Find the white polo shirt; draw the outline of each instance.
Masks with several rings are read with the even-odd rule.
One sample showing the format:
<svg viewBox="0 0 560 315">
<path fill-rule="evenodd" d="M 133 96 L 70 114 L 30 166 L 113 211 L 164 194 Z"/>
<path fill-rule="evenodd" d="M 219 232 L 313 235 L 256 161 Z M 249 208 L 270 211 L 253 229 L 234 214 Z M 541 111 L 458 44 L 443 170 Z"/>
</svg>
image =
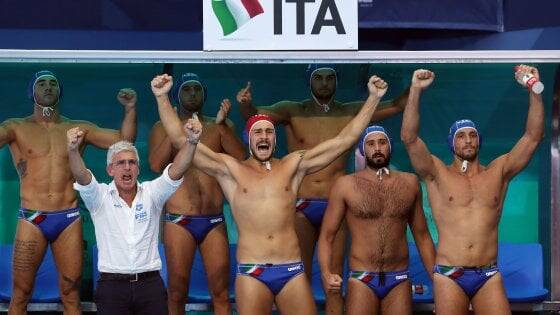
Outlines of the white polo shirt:
<svg viewBox="0 0 560 315">
<path fill-rule="evenodd" d="M 86 187 L 74 182 L 74 189 L 78 191 L 90 213 L 94 224 L 98 250 L 98 268 L 100 272 L 133 274 L 161 269 L 161 261 L 158 251 L 158 238 L 162 209 L 166 201 L 177 189 L 183 181 L 182 177 L 175 181 L 170 178 L 168 172 L 170 165 L 166 167 L 161 176 L 153 180 L 137 184 L 137 193 L 131 207 L 120 197 L 113 180 L 110 184 L 98 183 L 92 173 L 92 180 Z"/>
</svg>

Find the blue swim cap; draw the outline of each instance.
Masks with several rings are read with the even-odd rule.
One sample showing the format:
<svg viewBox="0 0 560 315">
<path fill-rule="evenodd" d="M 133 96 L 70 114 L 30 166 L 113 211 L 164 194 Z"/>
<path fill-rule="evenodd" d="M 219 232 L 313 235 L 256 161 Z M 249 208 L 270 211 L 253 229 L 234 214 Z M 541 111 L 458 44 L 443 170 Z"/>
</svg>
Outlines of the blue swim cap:
<svg viewBox="0 0 560 315">
<path fill-rule="evenodd" d="M 365 139 L 371 134 L 376 133 L 380 133 L 382 134 L 388 139 L 389 143 L 389 154 L 390 156 L 392 152 L 393 142 L 387 131 L 382 126 L 376 125 L 372 125 L 368 127 L 364 130 L 364 131 L 360 137 L 358 144 L 358 148 L 361 155 L 365 157 Z"/>
<path fill-rule="evenodd" d="M 454 140 L 456 133 L 462 129 L 468 128 L 472 128 L 473 129 L 477 132 L 478 138 L 478 145 L 480 150 L 482 139 L 477 127 L 475 123 L 472 121 L 468 119 L 461 119 L 463 120 L 458 120 L 454 122 L 451 126 L 449 130 L 449 135 L 448 133 L 447 141 L 450 151 L 454 154 L 455 154 L 454 145 Z"/>
<path fill-rule="evenodd" d="M 57 81 L 59 88 L 58 98 L 61 99 L 63 95 L 63 87 L 62 83 L 56 76 L 53 72 L 46 70 L 42 70 L 33 74 L 28 84 L 27 91 L 27 95 L 29 100 L 35 103 L 34 90 L 35 85 L 39 79 L 46 77 L 52 77 Z"/>
<path fill-rule="evenodd" d="M 199 78 L 198 74 L 192 73 L 186 73 L 182 74 L 179 80 L 174 85 L 172 93 L 172 97 L 175 102 L 177 105 L 181 105 L 180 102 L 180 95 L 179 95 L 183 86 L 188 83 L 196 82 L 197 83 L 202 87 L 203 91 L 203 102 L 206 101 L 207 95 L 207 89 L 206 87 Z"/>
<path fill-rule="evenodd" d="M 334 71 L 336 79 L 336 84 L 335 88 L 338 87 L 338 79 L 339 75 L 334 64 L 309 64 L 306 69 L 305 72 L 306 83 L 310 86 L 311 86 L 311 79 L 314 73 L 319 70 L 324 69 L 329 69 L 333 71 Z"/>
</svg>

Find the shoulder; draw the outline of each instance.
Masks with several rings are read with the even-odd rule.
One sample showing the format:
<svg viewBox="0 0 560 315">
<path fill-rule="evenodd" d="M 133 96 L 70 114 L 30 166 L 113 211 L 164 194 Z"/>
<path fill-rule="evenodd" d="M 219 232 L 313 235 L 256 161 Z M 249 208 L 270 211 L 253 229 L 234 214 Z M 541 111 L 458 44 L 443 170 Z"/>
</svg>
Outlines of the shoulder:
<svg viewBox="0 0 560 315">
<path fill-rule="evenodd" d="M 278 107 L 291 108 L 298 106 L 302 104 L 302 102 L 289 100 L 283 100 L 274 104 L 274 106 Z"/>
<path fill-rule="evenodd" d="M 402 183 L 401 189 L 407 189 L 412 192 L 418 192 L 420 189 L 420 181 L 417 175 L 413 173 L 407 172 L 396 171 L 392 171 L 393 174 L 398 177 L 398 179 L 399 187 Z"/>
<path fill-rule="evenodd" d="M 283 100 L 273 105 L 276 108 L 281 109 L 289 112 L 293 112 L 301 109 L 303 102 L 298 101 L 284 100 Z"/>
<path fill-rule="evenodd" d="M 509 156 L 509 152 L 498 157 L 491 162 L 486 168 L 486 170 L 489 170 L 500 169 L 503 167 Z"/>
<path fill-rule="evenodd" d="M 284 115 L 288 115 L 289 117 L 283 117 L 286 119 L 290 119 L 288 118 L 295 115 L 300 112 L 302 107 L 300 102 L 288 100 L 282 100 L 267 108 L 267 110 L 271 110 L 270 111 L 275 113 Z"/>
<path fill-rule="evenodd" d="M 418 184 L 419 182 L 419 180 L 416 174 L 408 172 L 397 171 L 393 171 L 393 173 L 394 173 L 401 177 L 401 178 L 409 183 L 414 184 Z"/>
<path fill-rule="evenodd" d="M 335 107 L 336 106 L 337 106 L 347 110 L 353 110 L 355 111 L 361 109 L 365 102 L 361 100 L 359 101 L 341 102 L 337 100 L 334 100 Z"/>
<path fill-rule="evenodd" d="M 225 119 L 225 125 L 224 123 L 218 124 L 214 121 L 216 121 L 216 117 L 210 116 L 204 116 L 203 119 L 203 125 L 208 127 L 222 129 L 222 128 L 226 128 L 233 129 L 235 125 L 234 124 L 232 120 L 228 118 Z"/>
<path fill-rule="evenodd" d="M 18 126 L 22 126 L 24 125 L 33 123 L 30 118 L 32 117 L 26 117 L 24 118 L 11 118 L 7 119 L 1 123 L 2 126 L 10 128 L 17 128 Z"/>
<path fill-rule="evenodd" d="M 236 169 L 240 166 L 242 165 L 246 165 L 247 158 L 246 160 L 238 160 L 232 156 L 228 154 L 224 153 L 215 152 L 221 159 L 226 165 L 229 169 Z M 208 148 L 211 152 L 212 150 Z"/>
<path fill-rule="evenodd" d="M 78 127 L 87 129 L 96 128 L 97 128 L 97 125 L 89 121 L 83 120 L 72 120 L 62 116 L 61 119 L 62 119 L 61 124 L 63 124 L 68 125 L 72 127 Z"/>
<path fill-rule="evenodd" d="M 282 162 L 297 161 L 301 161 L 306 155 L 308 151 L 308 150 L 303 149 L 301 150 L 297 150 L 290 153 L 285 156 L 281 159 Z"/>
<path fill-rule="evenodd" d="M 344 175 L 339 177 L 335 180 L 334 185 L 339 187 L 348 187 L 351 183 L 355 182 L 356 178 L 360 175 L 356 173 L 352 174 L 350 174 Z"/>
</svg>

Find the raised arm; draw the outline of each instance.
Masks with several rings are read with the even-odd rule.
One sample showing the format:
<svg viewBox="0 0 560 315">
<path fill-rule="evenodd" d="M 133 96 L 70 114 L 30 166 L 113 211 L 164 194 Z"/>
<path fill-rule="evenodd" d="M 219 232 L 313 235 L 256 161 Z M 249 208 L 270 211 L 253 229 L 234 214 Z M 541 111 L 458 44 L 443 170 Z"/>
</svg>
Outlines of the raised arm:
<svg viewBox="0 0 560 315">
<path fill-rule="evenodd" d="M 372 117 L 371 122 L 377 122 L 396 115 L 404 111 L 407 101 L 409 90 L 410 89 L 406 89 L 403 93 L 396 98 L 391 100 L 380 102 L 377 108 Z M 351 106 L 355 108 L 357 113 L 363 104 L 361 100 L 356 102 L 350 102 L 343 105 L 346 106 Z"/>
<path fill-rule="evenodd" d="M 221 143 L 222 147 L 227 154 L 238 160 L 244 160 L 246 157 L 246 151 L 245 147 L 239 138 L 235 135 L 234 130 L 234 126 L 224 125 L 220 125 L 219 129 L 221 136 Z"/>
<path fill-rule="evenodd" d="M 180 148 L 185 142 L 187 140 L 186 135 L 182 127 L 182 123 L 176 112 L 171 105 L 168 94 L 173 84 L 172 77 L 166 74 L 163 74 L 155 77 L 151 82 L 152 91 L 156 99 L 159 114 L 161 121 L 166 133 L 170 139 L 175 148 Z"/>
<path fill-rule="evenodd" d="M 136 93 L 134 90 L 126 88 L 119 91 L 117 95 L 117 99 L 123 107 L 125 112 L 120 131 L 111 129 L 101 128 L 93 124 L 86 123 L 83 127 L 85 128 L 85 142 L 100 148 L 106 149 L 111 145 L 121 140 L 125 140 L 134 143 L 136 136 L 136 104 L 137 100 Z"/>
<path fill-rule="evenodd" d="M 70 168 L 73 176 L 77 183 L 83 186 L 87 185 L 91 182 L 92 178 L 91 173 L 87 169 L 81 156 L 80 149 L 80 145 L 84 142 L 85 132 L 78 127 L 74 127 L 67 131 L 67 148 Z"/>
<path fill-rule="evenodd" d="M 6 144 L 11 142 L 15 140 L 15 135 L 14 131 L 10 122 L 10 120 L 9 120 L 2 122 L 0 125 L 0 147 L 4 146 Z"/>
<path fill-rule="evenodd" d="M 373 114 L 380 100 L 387 90 L 387 83 L 377 76 L 372 76 L 368 83 L 368 87 L 370 94 L 360 111 L 343 129 L 336 137 L 323 142 L 306 152 L 296 152 L 296 154 L 303 154 L 303 159 L 299 165 L 298 172 L 303 175 L 315 172 L 325 167 L 350 148 L 358 139 L 361 133 L 370 121 Z"/>
<path fill-rule="evenodd" d="M 505 178 L 509 180 L 523 169 L 529 162 L 537 147 L 544 135 L 544 108 L 541 94 L 534 93 L 531 89 L 528 89 L 529 93 L 529 107 L 527 116 L 525 133 L 523 135 L 510 152 L 505 155 L 504 173 Z M 519 65 L 520 71 L 532 73 L 536 78 L 540 80 L 539 73 L 536 68 L 524 65 Z"/>
<path fill-rule="evenodd" d="M 170 139 L 167 135 L 165 131 L 161 122 L 157 122 L 153 127 L 150 133 L 149 140 L 149 164 L 152 171 L 157 173 L 161 173 L 169 163 L 173 154 L 174 149 Z"/>
<path fill-rule="evenodd" d="M 136 138 L 136 133 L 137 129 L 136 122 L 136 113 L 137 95 L 134 89 L 127 88 L 122 88 L 117 95 L 117 99 L 124 108 L 125 112 L 120 131 L 121 140 L 125 140 L 134 143 Z"/>
<path fill-rule="evenodd" d="M 231 108 L 231 103 L 228 99 L 224 99 L 221 104 L 218 112 L 216 118 L 216 122 L 220 135 L 221 145 L 225 152 L 233 157 L 238 160 L 243 160 L 245 157 L 245 147 L 239 138 L 234 134 L 235 127 L 233 123 L 227 118 L 228 113 Z"/>
<path fill-rule="evenodd" d="M 155 77 L 151 82 L 151 87 L 157 102 L 158 110 L 162 124 L 174 147 L 179 149 L 188 138 L 182 128 L 182 124 L 174 109 L 171 106 L 168 95 L 173 83 L 171 76 L 164 74 Z M 195 166 L 211 176 L 215 177 L 220 181 L 220 177 L 230 174 L 225 161 L 228 157 L 224 155 L 216 153 L 200 142 L 197 147 L 193 162 Z"/>
<path fill-rule="evenodd" d="M 199 142 L 202 131 L 202 126 L 198 119 L 189 119 L 185 125 L 184 124 L 184 129 L 187 136 L 187 141 L 181 147 L 177 154 L 176 154 L 172 164 L 169 169 L 169 177 L 173 180 L 177 180 L 183 177 L 184 174 L 193 161 L 193 159 L 197 145 Z"/>
<path fill-rule="evenodd" d="M 418 69 L 412 74 L 412 81 L 406 107 L 404 111 L 401 132 L 401 139 L 405 146 L 409 155 L 412 165 L 419 176 L 424 179 L 433 179 L 435 175 L 436 169 L 434 159 L 422 139 L 418 136 L 419 122 L 419 102 L 422 91 L 426 89 L 433 81 L 435 77 L 434 73 L 428 70 Z"/>
<path fill-rule="evenodd" d="M 252 102 L 252 93 L 251 82 L 248 82 L 245 88 L 241 89 L 238 93 L 236 98 L 238 103 L 240 104 L 240 110 L 242 117 L 246 120 L 250 117 L 256 114 L 265 114 L 272 118 L 276 123 L 283 124 L 288 124 L 290 120 L 290 113 L 289 109 L 293 104 L 293 102 L 286 101 L 282 101 L 270 106 L 263 106 L 255 107 Z"/>
<path fill-rule="evenodd" d="M 345 177 L 341 177 L 335 181 L 335 183 L 331 189 L 327 208 L 321 225 L 321 229 L 318 241 L 318 256 L 321 272 L 321 276 L 325 290 L 331 292 L 340 292 L 342 281 L 341 275 L 335 274 L 331 271 L 332 261 L 332 248 L 336 234 L 340 227 L 345 216 L 346 210 L 344 199 L 344 181 Z"/>
<path fill-rule="evenodd" d="M 435 263 L 435 248 L 428 227 L 424 213 L 422 199 L 422 190 L 420 184 L 417 182 L 418 190 L 415 202 L 408 223 L 411 229 L 416 245 L 421 256 L 424 265 L 427 272 L 433 280 L 433 274 L 432 269 Z"/>
</svg>

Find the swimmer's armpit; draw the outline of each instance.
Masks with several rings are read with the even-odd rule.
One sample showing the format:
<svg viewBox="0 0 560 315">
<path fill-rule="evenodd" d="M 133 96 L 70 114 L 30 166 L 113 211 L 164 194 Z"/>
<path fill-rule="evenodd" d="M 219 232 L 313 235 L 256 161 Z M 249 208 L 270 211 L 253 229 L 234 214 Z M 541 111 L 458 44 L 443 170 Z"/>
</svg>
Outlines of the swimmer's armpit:
<svg viewBox="0 0 560 315">
<path fill-rule="evenodd" d="M 18 162 L 16 167 L 17 171 L 20 176 L 20 178 L 24 178 L 27 174 L 27 161 L 22 159 Z"/>
</svg>

